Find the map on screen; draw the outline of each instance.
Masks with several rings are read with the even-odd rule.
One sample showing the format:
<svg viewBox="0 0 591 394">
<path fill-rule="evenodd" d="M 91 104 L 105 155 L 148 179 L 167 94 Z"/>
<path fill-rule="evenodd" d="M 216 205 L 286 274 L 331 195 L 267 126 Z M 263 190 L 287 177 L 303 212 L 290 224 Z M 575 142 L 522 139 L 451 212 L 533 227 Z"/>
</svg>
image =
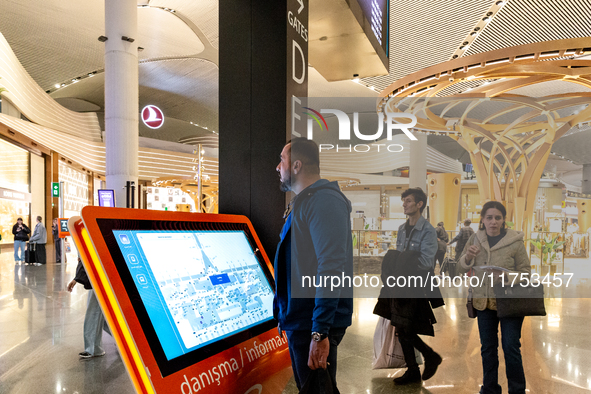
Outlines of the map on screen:
<svg viewBox="0 0 591 394">
<path fill-rule="evenodd" d="M 273 318 L 272 307 L 273 291 L 243 231 L 162 231 L 140 230 L 112 230 L 166 356 L 170 360 Z"/>
</svg>

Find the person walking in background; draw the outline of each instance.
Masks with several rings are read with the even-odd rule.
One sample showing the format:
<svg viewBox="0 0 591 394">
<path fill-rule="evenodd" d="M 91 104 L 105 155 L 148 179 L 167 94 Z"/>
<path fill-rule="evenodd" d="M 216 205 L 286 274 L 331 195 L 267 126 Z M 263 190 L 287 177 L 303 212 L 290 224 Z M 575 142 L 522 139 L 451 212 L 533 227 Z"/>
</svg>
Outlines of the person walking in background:
<svg viewBox="0 0 591 394">
<path fill-rule="evenodd" d="M 59 226 L 58 219 L 54 217 L 52 225 L 52 233 L 54 241 L 55 251 L 56 260 L 56 264 L 60 264 L 61 262 L 61 240 L 59 237 Z"/>
<path fill-rule="evenodd" d="M 35 255 L 36 261 L 35 265 L 39 265 L 46 264 L 46 253 L 47 233 L 45 227 L 42 222 L 42 217 L 37 215 L 37 223 L 28 244 L 34 244 Z M 31 249 L 28 253 L 32 253 Z"/>
<path fill-rule="evenodd" d="M 442 361 L 441 356 L 437 353 L 418 336 L 423 335 L 435 336 L 433 326 L 437 322 L 431 307 L 443 306 L 443 302 L 433 306 L 427 298 L 418 296 L 410 297 L 410 290 L 405 289 L 407 296 L 395 296 L 389 299 L 379 299 L 373 313 L 390 320 L 396 331 L 406 363 L 407 369 L 403 375 L 393 380 L 398 385 L 419 383 L 423 380 L 427 380 L 433 377 Z M 388 253 L 384 258 L 384 264 L 403 266 L 405 271 L 413 274 L 420 273 L 425 277 L 433 274 L 435 257 L 438 247 L 436 231 L 433 227 L 422 215 L 427 202 L 427 196 L 421 188 L 411 188 L 404 191 L 401 195 L 404 213 L 408 218 L 406 222 L 399 227 L 396 242 L 396 250 L 400 255 L 397 262 L 387 261 Z M 422 375 L 415 356 L 415 347 L 423 355 L 425 362 Z"/>
<path fill-rule="evenodd" d="M 438 248 L 435 257 L 434 261 L 438 262 L 440 267 L 442 266 L 445 256 L 447 249 L 447 244 L 449 240 L 449 237 L 444 227 L 444 222 L 439 222 L 435 230 L 436 230 Z"/>
<path fill-rule="evenodd" d="M 498 328 L 500 323 L 501 331 L 501 340 L 505 361 L 508 384 L 508 393 L 513 394 L 526 394 L 526 383 L 520 348 L 521 331 L 524 317 L 511 317 L 497 318 L 496 299 L 493 286 L 501 286 L 499 279 L 492 279 L 486 273 L 481 280 L 481 286 L 473 288 L 473 306 L 476 311 L 481 344 L 481 352 L 483 371 L 483 383 L 480 394 L 500 394 L 502 389 L 498 382 Z M 507 268 L 510 272 L 531 275 L 531 268 L 524 242 L 524 233 L 505 228 L 506 208 L 498 201 L 488 201 L 482 208 L 479 230 L 469 238 L 467 246 L 459 260 L 460 272 L 462 274 L 473 268 L 486 265 Z M 511 282 L 509 276 L 502 272 L 496 275 L 506 275 L 505 283 Z"/>
<path fill-rule="evenodd" d="M 87 275 L 80 257 L 78 257 L 78 263 L 75 277 L 67 286 L 67 291 L 71 292 L 77 283 L 82 284 L 86 290 L 89 290 L 88 296 L 87 307 L 85 315 L 83 332 L 84 338 L 84 351 L 78 354 L 81 359 L 87 359 L 95 357 L 101 357 L 106 354 L 102 346 L 102 330 L 112 335 L 107 324 L 105 322 L 104 316 L 100 307 L 98 300 Z"/>
<path fill-rule="evenodd" d="M 455 255 L 457 260 L 459 259 L 468 240 L 474 233 L 474 230 L 470 227 L 471 223 L 471 219 L 466 219 L 464 222 L 464 227 L 461 228 L 459 232 L 449 244 L 450 245 L 456 242 Z"/>
<path fill-rule="evenodd" d="M 31 230 L 27 225 L 23 223 L 23 218 L 19 217 L 16 224 L 13 227 L 12 232 L 14 236 L 14 255 L 15 263 L 24 263 L 25 259 L 25 252 L 26 242 L 28 241 Z M 21 251 L 19 256 L 19 250 Z"/>
</svg>

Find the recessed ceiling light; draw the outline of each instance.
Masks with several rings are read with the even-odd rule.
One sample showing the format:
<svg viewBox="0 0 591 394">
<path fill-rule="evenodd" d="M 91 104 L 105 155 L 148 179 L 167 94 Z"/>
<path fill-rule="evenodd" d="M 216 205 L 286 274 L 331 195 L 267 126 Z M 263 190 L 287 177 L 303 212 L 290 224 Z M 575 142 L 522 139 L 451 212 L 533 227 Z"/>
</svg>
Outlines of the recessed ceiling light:
<svg viewBox="0 0 591 394">
<path fill-rule="evenodd" d="M 72 79 L 73 84 L 74 83 L 78 82 L 78 79 Z"/>
<path fill-rule="evenodd" d="M 491 19 L 487 16 L 488 17 L 484 17 L 482 20 L 486 22 L 490 20 Z"/>
<path fill-rule="evenodd" d="M 62 82 L 61 87 L 65 87 L 66 85 L 67 84 L 63 83 Z"/>
<path fill-rule="evenodd" d="M 60 86 L 60 84 L 55 84 L 55 86 L 54 84 L 55 88 L 59 88 Z"/>
</svg>

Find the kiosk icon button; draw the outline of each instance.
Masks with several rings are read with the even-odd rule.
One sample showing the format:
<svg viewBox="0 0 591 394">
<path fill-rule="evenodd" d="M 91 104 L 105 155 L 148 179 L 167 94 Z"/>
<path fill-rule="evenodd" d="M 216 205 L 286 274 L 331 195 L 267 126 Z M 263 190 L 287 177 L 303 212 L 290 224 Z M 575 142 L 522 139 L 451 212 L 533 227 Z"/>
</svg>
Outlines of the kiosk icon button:
<svg viewBox="0 0 591 394">
<path fill-rule="evenodd" d="M 137 256 L 133 254 L 129 254 L 128 257 L 129 260 L 131 264 L 138 264 L 139 260 L 138 262 Z"/>
<path fill-rule="evenodd" d="M 146 275 L 140 274 L 136 276 L 138 282 L 143 285 L 143 284 L 147 284 L 147 280 L 145 276 Z"/>
</svg>

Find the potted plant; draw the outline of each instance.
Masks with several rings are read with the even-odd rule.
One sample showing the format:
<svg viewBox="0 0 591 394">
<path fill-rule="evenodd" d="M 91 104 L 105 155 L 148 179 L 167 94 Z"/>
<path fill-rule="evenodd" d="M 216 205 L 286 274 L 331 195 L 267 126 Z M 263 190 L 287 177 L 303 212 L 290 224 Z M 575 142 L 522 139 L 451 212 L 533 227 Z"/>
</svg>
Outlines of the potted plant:
<svg viewBox="0 0 591 394">
<path fill-rule="evenodd" d="M 558 249 L 560 249 L 565 242 L 566 241 L 558 241 L 559 236 L 555 236 L 548 241 L 545 237 L 538 235 L 537 239 L 530 239 L 531 244 L 535 246 L 539 250 L 541 250 L 542 271 L 541 275 L 545 275 L 549 272 L 552 276 L 556 271 L 556 265 L 552 264 L 555 259 L 556 261 Z"/>
</svg>

